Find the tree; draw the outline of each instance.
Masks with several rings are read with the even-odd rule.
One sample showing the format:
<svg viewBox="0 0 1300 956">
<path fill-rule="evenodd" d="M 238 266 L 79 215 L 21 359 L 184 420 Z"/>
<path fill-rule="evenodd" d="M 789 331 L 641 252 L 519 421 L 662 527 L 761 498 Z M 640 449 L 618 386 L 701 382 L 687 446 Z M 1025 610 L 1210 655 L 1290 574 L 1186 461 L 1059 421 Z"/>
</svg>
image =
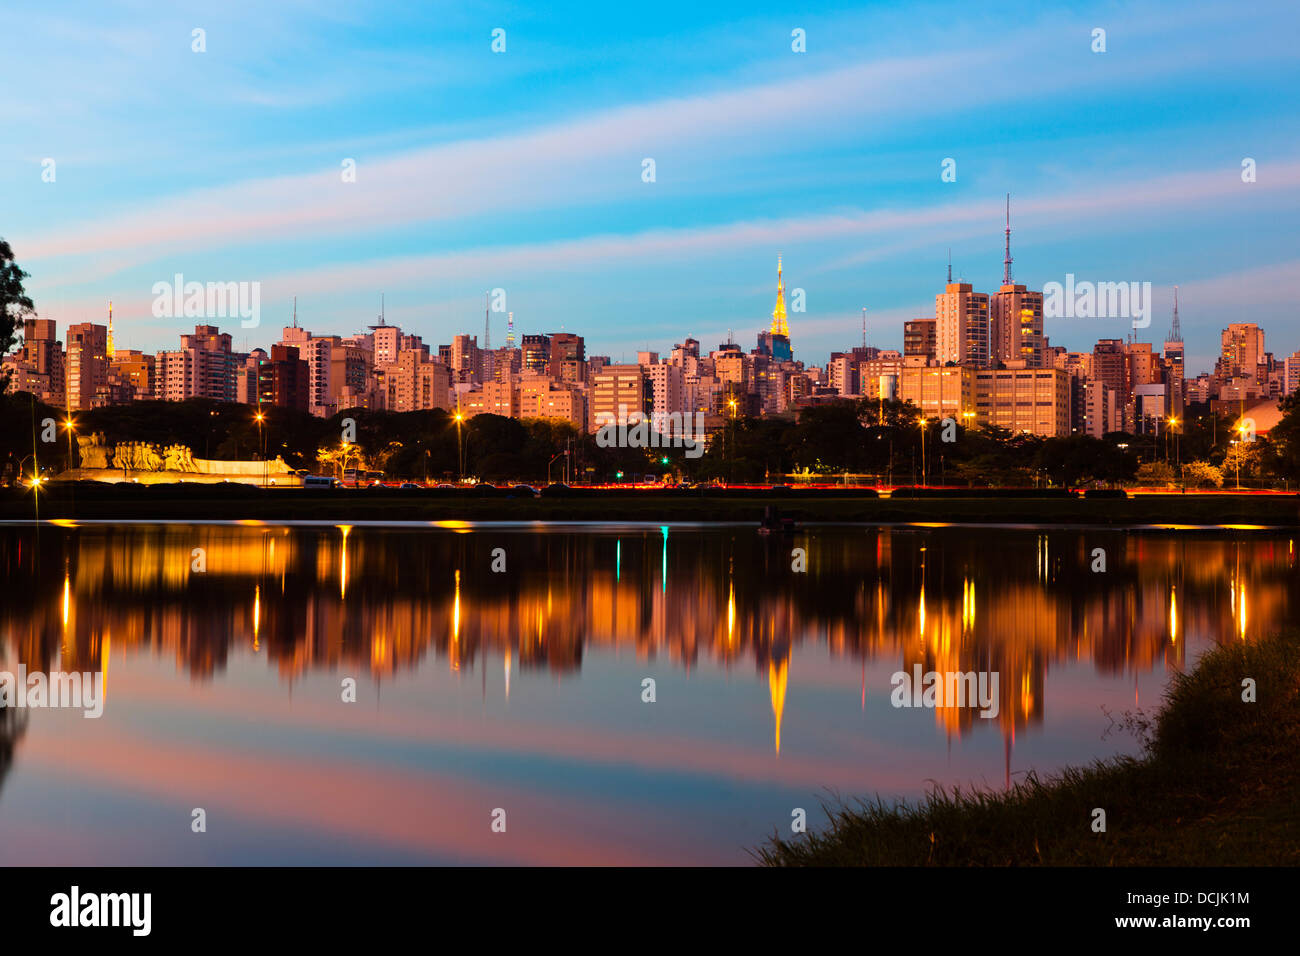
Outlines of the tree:
<svg viewBox="0 0 1300 956">
<path fill-rule="evenodd" d="M 1136 476 L 1139 482 L 1145 484 L 1158 485 L 1167 484 L 1173 480 L 1175 476 L 1173 467 L 1162 461 L 1142 463 L 1137 470 Z"/>
<path fill-rule="evenodd" d="M 1201 487 L 1208 486 L 1221 487 L 1223 483 L 1223 475 L 1221 470 L 1208 462 L 1204 461 L 1195 461 L 1183 465 L 1183 477 L 1186 484 L 1192 487 Z"/>
<path fill-rule="evenodd" d="M 26 295 L 22 281 L 29 275 L 16 265 L 12 250 L 7 241 L 0 239 L 0 358 L 8 355 L 18 342 L 17 325 L 25 318 L 35 315 L 34 302 Z M 8 371 L 0 370 L 0 394 L 7 390 L 9 375 Z"/>
</svg>

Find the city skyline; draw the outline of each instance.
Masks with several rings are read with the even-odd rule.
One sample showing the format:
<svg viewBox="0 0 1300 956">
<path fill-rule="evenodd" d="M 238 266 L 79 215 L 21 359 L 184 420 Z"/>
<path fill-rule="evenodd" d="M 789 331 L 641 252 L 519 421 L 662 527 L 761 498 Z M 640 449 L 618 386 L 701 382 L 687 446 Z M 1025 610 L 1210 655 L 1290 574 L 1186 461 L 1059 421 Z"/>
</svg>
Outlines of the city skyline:
<svg viewBox="0 0 1300 956">
<path fill-rule="evenodd" d="M 750 342 L 771 320 L 771 256 L 783 254 L 787 290 L 802 289 L 807 309 L 788 314 L 794 346 L 810 364 L 859 342 L 863 306 L 871 345 L 902 349 L 902 322 L 927 314 L 952 250 L 954 276 L 992 294 L 1002 275 L 1004 193 L 1012 193 L 1014 279 L 1034 290 L 1066 278 L 1153 283 L 1152 342 L 1162 342 L 1178 284 L 1189 372 L 1212 366 L 1218 330 L 1245 321 L 1267 328 L 1275 355 L 1300 348 L 1290 287 L 1300 275 L 1300 249 L 1284 223 L 1300 202 L 1300 156 L 1295 153 L 1297 69 L 1286 43 L 1296 13 L 1280 2 L 1247 19 L 1206 5 L 1000 16 L 940 3 L 902 13 L 824 5 L 797 16 L 781 8 L 683 12 L 677 30 L 613 12 L 537 18 L 515 11 L 390 14 L 361 30 L 344 9 L 313 18 L 298 10 L 149 14 L 115 6 L 58 34 L 37 14 L 18 10 L 10 62 L 50 89 L 41 112 L 15 106 L 0 174 L 10 200 L 5 228 L 41 315 L 61 325 L 102 321 L 113 299 L 117 348 L 164 350 L 192 323 L 151 316 L 151 286 L 178 273 L 200 281 L 261 282 L 261 330 L 229 328 L 241 347 L 287 324 L 295 295 L 300 323 L 318 334 L 347 334 L 374 319 L 382 290 L 389 321 L 434 342 L 481 332 L 484 289 L 504 289 L 505 309 L 492 315 L 497 343 L 512 311 L 517 334 L 581 330 L 592 353 L 618 357 L 684 340 Z M 1127 319 L 1048 320 L 1051 343 L 1079 351 L 1129 332 Z M 1092 50 L 1097 27 L 1107 30 L 1107 52 Z M 792 50 L 792 30 L 804 31 L 806 53 Z M 1257 163 L 1256 181 L 1243 182 L 1244 159 Z M 329 58 L 338 73 L 301 69 Z M 193 52 L 192 30 L 204 29 L 204 52 Z M 494 29 L 504 29 L 504 52 L 493 53 Z M 942 180 L 944 160 L 955 160 L 955 181 Z"/>
</svg>

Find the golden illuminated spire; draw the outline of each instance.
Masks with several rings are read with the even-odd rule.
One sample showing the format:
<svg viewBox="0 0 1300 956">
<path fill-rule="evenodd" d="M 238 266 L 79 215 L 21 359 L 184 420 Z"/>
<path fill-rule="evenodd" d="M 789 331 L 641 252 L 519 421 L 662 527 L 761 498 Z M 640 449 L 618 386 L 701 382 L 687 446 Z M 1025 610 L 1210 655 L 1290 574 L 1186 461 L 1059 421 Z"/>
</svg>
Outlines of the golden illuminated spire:
<svg viewBox="0 0 1300 956">
<path fill-rule="evenodd" d="M 781 259 L 779 254 L 778 259 L 778 285 L 776 303 L 772 318 L 770 332 L 788 337 L 789 331 L 787 322 Z"/>
<path fill-rule="evenodd" d="M 112 314 L 112 303 L 110 299 L 108 311 L 108 321 L 106 341 L 106 348 L 107 356 L 110 360 L 114 356 L 115 350 L 113 337 Z"/>
<path fill-rule="evenodd" d="M 779 668 L 775 661 L 769 661 L 769 687 L 775 726 L 775 750 L 778 757 L 780 752 L 780 741 L 781 727 L 787 684 L 789 657 L 780 662 Z"/>
</svg>

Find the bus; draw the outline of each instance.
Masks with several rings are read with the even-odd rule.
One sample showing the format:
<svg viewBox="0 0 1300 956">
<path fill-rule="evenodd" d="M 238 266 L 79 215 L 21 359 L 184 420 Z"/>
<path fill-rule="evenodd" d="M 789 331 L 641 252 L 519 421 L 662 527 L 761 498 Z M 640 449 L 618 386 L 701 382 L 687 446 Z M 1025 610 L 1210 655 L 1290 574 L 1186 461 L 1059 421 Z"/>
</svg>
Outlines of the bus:
<svg viewBox="0 0 1300 956">
<path fill-rule="evenodd" d="M 330 477 L 307 475 L 302 478 L 303 487 L 308 488 L 320 487 L 333 489 L 338 483 L 337 479 Z"/>
</svg>

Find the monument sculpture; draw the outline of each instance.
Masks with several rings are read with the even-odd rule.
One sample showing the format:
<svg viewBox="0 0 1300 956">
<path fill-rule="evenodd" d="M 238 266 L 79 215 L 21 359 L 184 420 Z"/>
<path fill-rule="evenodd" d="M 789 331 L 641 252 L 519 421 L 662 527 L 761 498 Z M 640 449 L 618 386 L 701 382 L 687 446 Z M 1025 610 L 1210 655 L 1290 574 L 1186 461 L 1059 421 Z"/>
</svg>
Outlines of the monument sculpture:
<svg viewBox="0 0 1300 956">
<path fill-rule="evenodd" d="M 234 461 L 195 459 L 189 446 L 177 443 L 160 446 L 148 442 L 124 441 L 109 445 L 103 433 L 78 436 L 80 467 L 69 470 L 61 476 L 62 480 L 78 480 L 166 482 L 179 481 L 221 482 L 228 481 L 251 484 L 297 485 L 301 481 L 279 455 L 271 461 Z"/>
</svg>

